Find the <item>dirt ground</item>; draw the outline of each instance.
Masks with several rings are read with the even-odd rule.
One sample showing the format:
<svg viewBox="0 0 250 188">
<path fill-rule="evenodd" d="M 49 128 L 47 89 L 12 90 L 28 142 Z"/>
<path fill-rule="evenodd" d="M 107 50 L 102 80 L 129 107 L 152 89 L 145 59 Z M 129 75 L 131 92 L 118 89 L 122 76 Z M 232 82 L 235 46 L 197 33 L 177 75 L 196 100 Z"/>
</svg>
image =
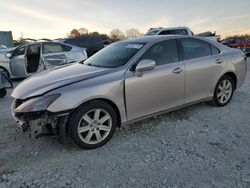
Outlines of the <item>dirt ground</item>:
<svg viewBox="0 0 250 188">
<path fill-rule="evenodd" d="M 59 144 L 56 137 L 47 137 L 31 140 L 28 135 L 20 132 L 16 127 L 10 113 L 10 107 L 12 100 L 10 96 L 0 99 L 0 188 L 11 187 L 204 187 L 226 187 L 250 187 L 250 76 L 249 72 L 245 83 L 235 94 L 230 104 L 222 109 L 202 104 L 195 105 L 181 110 L 122 127 L 117 132 L 108 144 L 101 148 L 89 151 L 79 149 L 70 142 L 64 145 Z M 250 58 L 247 65 L 250 67 Z"/>
</svg>

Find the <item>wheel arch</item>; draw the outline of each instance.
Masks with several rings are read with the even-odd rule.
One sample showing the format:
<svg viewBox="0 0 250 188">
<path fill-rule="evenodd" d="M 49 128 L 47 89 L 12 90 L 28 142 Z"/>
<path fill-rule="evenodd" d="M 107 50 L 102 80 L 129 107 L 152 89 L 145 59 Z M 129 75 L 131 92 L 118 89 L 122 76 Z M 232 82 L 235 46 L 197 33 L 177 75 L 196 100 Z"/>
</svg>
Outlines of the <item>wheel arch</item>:
<svg viewBox="0 0 250 188">
<path fill-rule="evenodd" d="M 105 102 L 111 106 L 112 106 L 115 111 L 117 115 L 118 121 L 118 126 L 120 129 L 121 125 L 121 115 L 120 111 L 118 107 L 112 100 L 104 98 L 96 98 L 94 99 L 93 99 L 86 101 L 81 104 L 70 113 L 69 118 L 70 118 L 75 111 L 80 108 L 87 104 L 87 103 L 95 101 L 101 101 Z M 68 132 L 68 123 L 67 121 L 66 129 Z"/>
<path fill-rule="evenodd" d="M 225 75 L 228 76 L 233 79 L 235 85 L 234 86 L 234 91 L 237 87 L 237 77 L 235 73 L 233 72 L 227 72 L 222 75 L 223 76 Z"/>
</svg>

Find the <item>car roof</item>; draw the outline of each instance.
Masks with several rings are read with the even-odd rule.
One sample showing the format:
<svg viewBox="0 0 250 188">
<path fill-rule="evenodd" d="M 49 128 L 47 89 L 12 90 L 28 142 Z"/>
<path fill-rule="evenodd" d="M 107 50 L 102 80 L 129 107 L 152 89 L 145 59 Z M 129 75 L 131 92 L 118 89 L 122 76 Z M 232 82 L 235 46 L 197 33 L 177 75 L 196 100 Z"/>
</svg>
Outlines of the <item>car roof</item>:
<svg viewBox="0 0 250 188">
<path fill-rule="evenodd" d="M 34 41 L 28 41 L 30 42 L 25 42 L 19 45 L 25 45 L 36 44 L 51 43 L 59 44 L 71 46 L 75 46 L 74 45 L 62 43 L 62 42 L 48 41 L 36 41 L 32 42 Z"/>
<path fill-rule="evenodd" d="M 152 36 L 144 36 L 136 38 L 120 41 L 121 42 L 139 43 L 148 43 L 150 45 L 154 43 L 155 43 L 170 39 L 177 39 L 186 38 L 202 40 L 203 41 L 212 44 L 214 46 L 215 46 L 221 50 L 226 49 L 227 49 L 227 47 L 221 44 L 216 41 L 211 40 L 204 37 L 199 36 L 177 35 L 156 35 Z"/>
<path fill-rule="evenodd" d="M 137 43 L 135 42 L 140 43 L 146 43 L 155 42 L 163 40 L 171 39 L 186 38 L 192 38 L 203 39 L 204 37 L 193 36 L 181 35 L 155 35 L 153 36 L 144 36 L 136 38 L 125 40 L 123 40 L 124 42 L 127 41 L 125 42 Z"/>
</svg>

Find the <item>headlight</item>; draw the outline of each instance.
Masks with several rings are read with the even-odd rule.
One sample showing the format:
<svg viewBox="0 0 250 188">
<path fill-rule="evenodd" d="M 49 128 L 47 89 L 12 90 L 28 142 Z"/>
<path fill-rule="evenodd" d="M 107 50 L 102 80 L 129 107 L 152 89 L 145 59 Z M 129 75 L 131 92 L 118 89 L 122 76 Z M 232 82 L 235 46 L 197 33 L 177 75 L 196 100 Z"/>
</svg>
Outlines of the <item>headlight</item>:
<svg viewBox="0 0 250 188">
<path fill-rule="evenodd" d="M 42 111 L 46 110 L 55 100 L 61 96 L 61 94 L 54 94 L 50 95 L 46 95 L 32 99 L 31 99 L 26 102 L 25 102 L 19 106 L 19 107 L 15 109 L 15 113 L 35 112 Z"/>
</svg>

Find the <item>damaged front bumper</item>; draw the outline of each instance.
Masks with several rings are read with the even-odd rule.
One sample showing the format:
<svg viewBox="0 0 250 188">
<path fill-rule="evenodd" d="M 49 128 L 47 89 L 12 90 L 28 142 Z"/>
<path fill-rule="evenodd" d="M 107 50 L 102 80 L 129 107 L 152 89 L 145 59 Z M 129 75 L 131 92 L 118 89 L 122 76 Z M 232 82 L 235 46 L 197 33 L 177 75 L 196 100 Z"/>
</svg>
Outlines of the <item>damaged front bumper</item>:
<svg viewBox="0 0 250 188">
<path fill-rule="evenodd" d="M 22 104 L 21 100 L 15 99 L 12 104 L 11 111 L 13 117 L 17 124 L 17 127 L 23 131 L 21 132 L 27 132 L 29 133 L 31 138 L 37 138 L 42 136 L 55 135 L 59 135 L 59 140 L 63 142 L 65 136 L 67 131 L 66 130 L 66 125 L 71 111 L 72 110 L 55 113 L 50 112 L 46 110 L 45 111 L 31 112 L 20 113 L 22 112 L 15 113 L 15 109 Z"/>
</svg>

